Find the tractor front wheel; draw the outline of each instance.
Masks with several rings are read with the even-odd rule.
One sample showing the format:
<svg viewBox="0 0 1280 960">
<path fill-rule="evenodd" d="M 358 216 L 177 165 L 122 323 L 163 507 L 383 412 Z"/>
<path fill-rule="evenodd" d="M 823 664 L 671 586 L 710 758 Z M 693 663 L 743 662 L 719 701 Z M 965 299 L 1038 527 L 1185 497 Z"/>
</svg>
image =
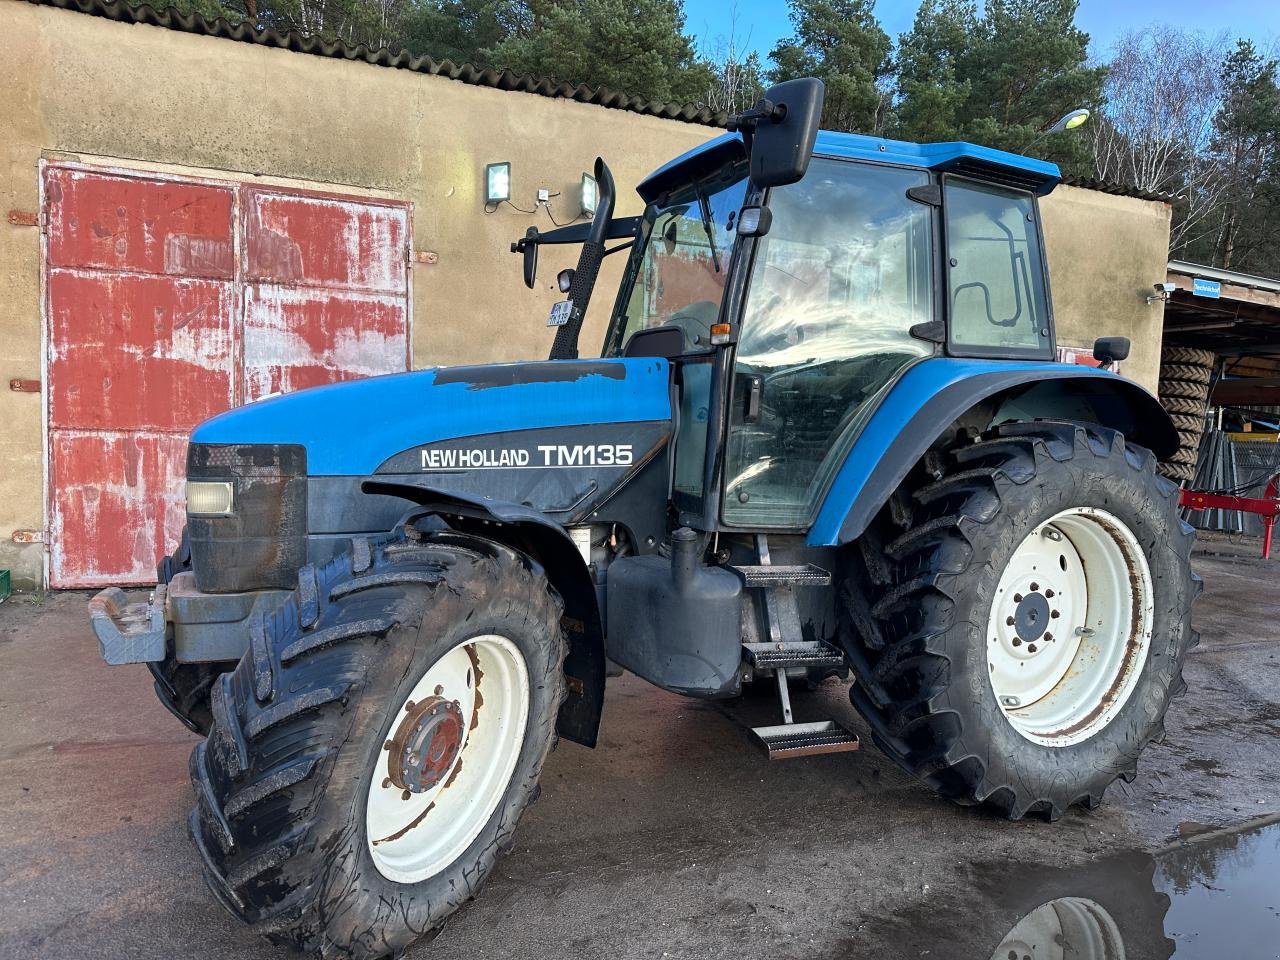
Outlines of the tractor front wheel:
<svg viewBox="0 0 1280 960">
<path fill-rule="evenodd" d="M 1184 656 L 1195 640 L 1189 614 L 1200 585 L 1189 564 L 1193 534 L 1178 518 L 1176 487 L 1156 474 L 1151 453 L 1126 443 L 1120 434 L 1090 425 L 1036 423 L 1003 426 L 997 434 L 933 462 L 910 496 L 897 496 L 851 558 L 846 647 L 859 679 L 850 692 L 884 751 L 943 794 L 962 803 L 986 802 L 1015 819 L 1035 811 L 1053 820 L 1074 803 L 1095 807 L 1114 778 L 1133 779 L 1137 757 L 1149 742 L 1160 737 L 1169 700 L 1186 688 L 1181 675 Z"/>
<path fill-rule="evenodd" d="M 537 565 L 504 546 L 447 533 L 420 533 L 411 529 L 380 544 L 363 541 L 322 570 L 304 566 L 296 594 L 277 614 L 252 626 L 250 651 L 214 688 L 212 730 L 191 756 L 191 770 L 197 801 L 189 826 L 205 862 L 207 883 L 230 911 L 274 940 L 327 957 L 371 959 L 399 954 L 412 941 L 437 927 L 476 891 L 510 841 L 518 819 L 536 795 L 539 773 L 551 745 L 564 687 L 560 602 Z"/>
</svg>

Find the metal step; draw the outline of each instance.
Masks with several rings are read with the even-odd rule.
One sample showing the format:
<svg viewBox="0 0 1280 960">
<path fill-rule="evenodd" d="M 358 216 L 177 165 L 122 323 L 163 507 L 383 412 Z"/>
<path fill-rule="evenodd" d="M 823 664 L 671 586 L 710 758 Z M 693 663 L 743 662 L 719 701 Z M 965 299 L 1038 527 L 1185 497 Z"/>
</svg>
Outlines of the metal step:
<svg viewBox="0 0 1280 960">
<path fill-rule="evenodd" d="M 806 723 L 792 723 L 752 728 L 751 732 L 770 760 L 795 758 L 823 754 L 856 751 L 861 745 L 856 733 L 834 720 Z"/>
<path fill-rule="evenodd" d="M 813 564 L 787 565 L 759 564 L 757 565 L 731 565 L 727 567 L 740 577 L 747 588 L 766 588 L 793 586 L 823 586 L 831 583 L 831 573 Z"/>
<path fill-rule="evenodd" d="M 795 642 L 761 643 L 744 643 L 743 647 L 745 660 L 759 669 L 766 670 L 795 667 L 818 668 L 839 668 L 845 665 L 844 654 L 823 641 L 799 641 Z"/>
</svg>

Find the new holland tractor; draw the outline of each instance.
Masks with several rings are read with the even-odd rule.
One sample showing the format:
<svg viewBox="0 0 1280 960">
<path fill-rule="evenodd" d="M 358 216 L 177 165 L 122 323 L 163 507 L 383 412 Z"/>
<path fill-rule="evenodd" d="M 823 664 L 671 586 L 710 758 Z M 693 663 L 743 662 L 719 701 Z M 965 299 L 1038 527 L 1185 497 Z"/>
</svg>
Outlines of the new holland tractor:
<svg viewBox="0 0 1280 960">
<path fill-rule="evenodd" d="M 818 131 L 823 85 L 802 79 L 775 87 L 723 135 L 664 165 L 639 184 L 643 215 L 614 219 L 614 178 L 597 160 L 600 202 L 591 222 L 525 236 L 513 245 L 532 287 L 542 245 L 580 244 L 578 266 L 557 277 L 566 298 L 551 311 L 554 342 L 549 361 L 429 369 L 305 390 L 236 408 L 196 427 L 188 449 L 185 536 L 149 601 L 132 603 L 114 587 L 91 600 L 91 621 L 109 663 L 147 663 L 161 701 L 202 738 L 189 760 L 196 803 L 188 822 L 212 891 L 230 912 L 275 939 L 329 957 L 393 956 L 473 897 L 538 791 L 539 772 L 557 737 L 594 747 L 613 667 L 690 698 L 735 698 L 751 685 L 779 698 L 781 722 L 753 732 L 771 758 L 853 749 L 857 733 L 838 721 L 796 722 L 788 682 L 843 677 L 877 748 L 943 796 L 1015 818 L 1097 806 L 1115 777 L 1128 778 L 1178 692 L 1198 582 L 1188 563 L 1193 534 L 1178 518 L 1176 488 L 1154 469 L 1179 443 L 1169 419 L 1149 393 L 1108 368 L 1129 351 L 1122 337 L 1097 340 L 1098 368 L 1058 363 L 1038 200 L 1060 181 L 1055 165 L 966 143 L 917 144 Z M 578 334 L 604 257 L 626 260 L 600 358 L 579 359 Z"/>
</svg>

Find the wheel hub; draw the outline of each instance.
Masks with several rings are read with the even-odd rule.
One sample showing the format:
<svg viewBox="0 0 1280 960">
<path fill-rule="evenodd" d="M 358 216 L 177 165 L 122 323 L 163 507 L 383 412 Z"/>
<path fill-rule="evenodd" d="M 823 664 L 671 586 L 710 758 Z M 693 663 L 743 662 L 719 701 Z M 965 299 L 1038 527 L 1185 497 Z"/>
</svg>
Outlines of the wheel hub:
<svg viewBox="0 0 1280 960">
<path fill-rule="evenodd" d="M 1014 615 L 1016 634 L 1025 644 L 1039 639 L 1046 631 L 1051 611 L 1049 602 L 1044 595 L 1038 592 L 1023 595 L 1021 602 L 1017 603 Z"/>
<path fill-rule="evenodd" d="M 458 702 L 438 696 L 431 696 L 411 706 L 388 745 L 388 777 L 394 785 L 411 793 L 422 793 L 434 787 L 450 770 L 462 747 L 465 731 L 463 717 Z"/>
</svg>

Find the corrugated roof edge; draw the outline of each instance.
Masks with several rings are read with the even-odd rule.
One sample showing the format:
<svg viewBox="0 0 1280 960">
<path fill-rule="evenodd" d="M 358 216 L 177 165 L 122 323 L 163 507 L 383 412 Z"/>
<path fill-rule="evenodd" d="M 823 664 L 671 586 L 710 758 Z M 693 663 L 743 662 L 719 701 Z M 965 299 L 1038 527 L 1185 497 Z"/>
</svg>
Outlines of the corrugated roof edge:
<svg viewBox="0 0 1280 960">
<path fill-rule="evenodd" d="M 513 72 L 412 56 L 406 51 L 330 42 L 292 32 L 256 29 L 219 18 L 211 21 L 199 14 L 185 14 L 172 10 L 158 10 L 146 5 L 132 7 L 118 0 L 27 0 L 31 3 L 132 24 L 142 24 L 229 40 L 253 43 L 312 55 L 351 60 L 361 60 L 372 65 L 410 70 L 474 85 L 574 101 L 707 126 L 724 127 L 726 116 L 692 104 L 682 105 L 658 103 L 607 88 L 596 89 L 553 79 L 517 75 Z M 1160 193 L 1086 177 L 1064 176 L 1060 183 L 1121 196 L 1172 203 L 1176 195 Z"/>
<path fill-rule="evenodd" d="M 518 75 L 509 70 L 500 70 L 413 56 L 408 51 L 331 42 L 293 32 L 280 32 L 273 29 L 261 30 L 242 24 L 232 24 L 222 18 L 210 20 L 199 14 L 184 14 L 171 9 L 158 10 L 146 5 L 132 7 L 118 0 L 27 0 L 31 3 L 132 24 L 141 24 L 223 39 L 257 44 L 307 54 L 347 60 L 360 60 L 373 65 L 409 70 L 469 84 L 585 103 L 662 118 L 716 127 L 724 126 L 726 116 L 692 104 L 682 105 L 656 102 L 606 88 L 592 88 L 553 79 Z"/>
<path fill-rule="evenodd" d="M 1144 200 L 1172 203 L 1178 198 L 1175 194 L 1147 191 L 1134 186 L 1130 186 L 1093 178 L 1077 176 L 1064 176 L 1060 183 L 1070 186 L 1121 196 Z"/>
</svg>

